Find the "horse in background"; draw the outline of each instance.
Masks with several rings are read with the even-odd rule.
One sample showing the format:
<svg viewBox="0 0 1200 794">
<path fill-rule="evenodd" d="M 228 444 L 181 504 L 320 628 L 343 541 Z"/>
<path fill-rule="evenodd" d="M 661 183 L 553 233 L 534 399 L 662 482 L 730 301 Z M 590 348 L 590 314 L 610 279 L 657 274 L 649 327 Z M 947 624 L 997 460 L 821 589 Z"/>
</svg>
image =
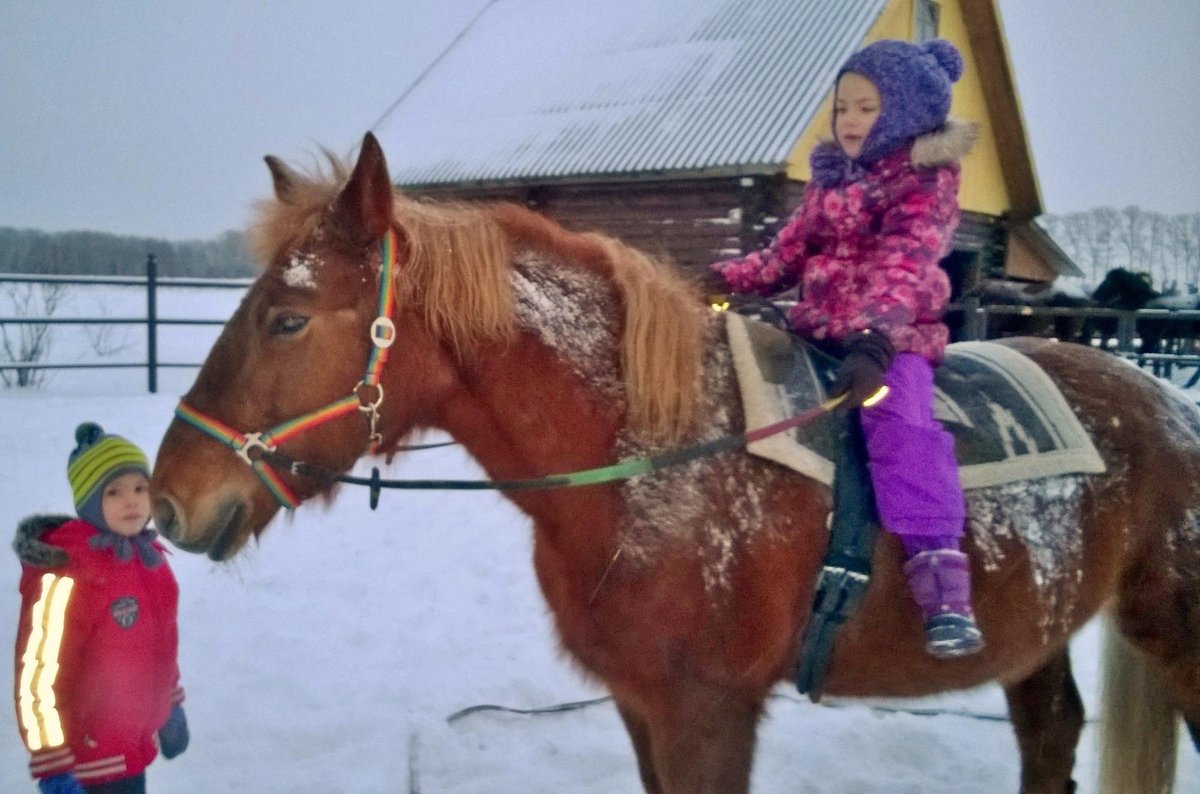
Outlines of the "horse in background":
<svg viewBox="0 0 1200 794">
<path fill-rule="evenodd" d="M 1083 309 L 1096 306 L 1095 301 L 1081 291 L 1068 289 L 1056 283 L 1024 282 L 1001 279 L 985 279 L 963 293 L 958 302 L 975 297 L 983 307 L 998 306 Z M 1085 336 L 1085 316 L 1065 314 L 1059 315 L 1031 313 L 989 313 L 983 333 L 984 339 L 999 339 L 1013 337 L 1028 337 L 1051 338 L 1061 341 L 1078 342 Z"/>
<path fill-rule="evenodd" d="M 1098 307 L 1133 311 L 1145 309 L 1161 309 L 1167 312 L 1200 309 L 1200 299 L 1196 294 L 1180 295 L 1171 290 L 1160 292 L 1154 288 L 1149 274 L 1131 271 L 1125 268 L 1113 268 L 1091 294 Z M 1191 343 L 1200 335 L 1200 323 L 1190 318 L 1181 319 L 1168 313 L 1157 316 L 1144 316 L 1137 319 L 1135 335 L 1141 341 L 1137 350 L 1139 366 L 1145 366 L 1147 355 L 1166 354 L 1179 354 L 1190 352 Z M 1117 345 L 1118 321 L 1114 318 L 1090 318 L 1083 339 L 1104 349 L 1112 349 Z M 1149 360 L 1153 374 L 1168 377 L 1171 373 L 1170 362 L 1155 358 Z"/>
<path fill-rule="evenodd" d="M 303 175 L 268 157 L 276 198 L 261 205 L 253 246 L 266 266 L 219 337 L 161 442 L 152 483 L 156 527 L 176 546 L 226 561 L 262 532 L 281 507 L 280 484 L 302 499 L 329 493 L 329 483 L 271 467 L 260 453 L 276 437 L 289 456 L 331 472 L 346 472 L 368 447 L 384 455 L 426 428 L 442 429 L 464 445 L 493 479 L 520 479 L 590 469 L 746 431 L 724 323 L 677 272 L 606 236 L 573 233 L 518 205 L 469 206 L 416 203 L 394 190 L 379 143 L 368 133 L 352 171 L 335 161 L 330 175 Z M 942 661 L 926 654 L 920 616 L 903 576 L 901 544 L 884 532 L 875 550 L 869 587 L 835 642 L 823 692 L 843 696 L 920 696 L 997 681 L 1004 689 L 1021 758 L 1022 793 L 1068 792 L 1084 711 L 1071 671 L 1069 637 L 1102 609 L 1115 627 L 1106 655 L 1104 784 L 1113 792 L 1170 789 L 1179 714 L 1200 744 L 1200 412 L 1144 373 L 1089 347 L 1027 339 L 1005 343 L 1038 362 L 1074 406 L 1108 466 L 1106 474 L 1060 477 L 970 492 L 968 537 L 977 616 L 989 645 L 974 656 Z M 776 682 L 791 680 L 828 541 L 829 487 L 739 449 L 620 481 L 558 489 L 507 492 L 532 523 L 535 572 L 565 652 L 610 691 L 631 739 L 644 789 L 652 794 L 743 794 L 748 790 L 757 727 Z M 395 342 L 381 369 L 375 350 Z M 399 508 L 392 520 L 414 521 Z"/>
</svg>

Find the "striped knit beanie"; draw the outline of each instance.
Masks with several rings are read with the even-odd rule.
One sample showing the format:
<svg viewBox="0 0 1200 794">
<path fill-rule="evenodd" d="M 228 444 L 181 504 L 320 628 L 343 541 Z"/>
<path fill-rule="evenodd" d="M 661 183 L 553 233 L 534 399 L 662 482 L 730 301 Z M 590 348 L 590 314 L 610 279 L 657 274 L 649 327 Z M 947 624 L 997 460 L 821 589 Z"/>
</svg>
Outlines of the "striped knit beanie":
<svg viewBox="0 0 1200 794">
<path fill-rule="evenodd" d="M 99 529 L 111 531 L 104 521 L 101 505 L 104 487 L 114 478 L 127 473 L 137 472 L 149 477 L 150 468 L 148 458 L 137 446 L 120 436 L 105 434 L 101 426 L 92 422 L 85 422 L 76 427 L 75 436 L 77 445 L 68 458 L 67 476 L 72 488 L 75 507 L 80 518 Z"/>
</svg>

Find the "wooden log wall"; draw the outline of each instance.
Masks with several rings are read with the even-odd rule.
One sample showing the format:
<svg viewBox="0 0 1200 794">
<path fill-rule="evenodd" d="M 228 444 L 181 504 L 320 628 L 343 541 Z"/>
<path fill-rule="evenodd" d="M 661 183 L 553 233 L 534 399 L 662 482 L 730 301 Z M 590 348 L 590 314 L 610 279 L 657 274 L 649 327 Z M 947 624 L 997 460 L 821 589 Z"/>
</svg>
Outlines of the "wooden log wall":
<svg viewBox="0 0 1200 794">
<path fill-rule="evenodd" d="M 711 262 L 731 258 L 766 245 L 802 200 L 804 185 L 780 176 L 733 176 L 687 179 L 502 186 L 428 186 L 405 189 L 410 195 L 438 199 L 478 201 L 506 200 L 520 203 L 552 217 L 570 229 L 608 233 L 656 257 L 668 259 L 689 273 L 699 274 Z M 1004 232 L 998 218 L 965 212 L 956 237 L 956 251 L 979 252 L 977 266 L 990 270 L 997 264 L 1003 269 Z"/>
</svg>

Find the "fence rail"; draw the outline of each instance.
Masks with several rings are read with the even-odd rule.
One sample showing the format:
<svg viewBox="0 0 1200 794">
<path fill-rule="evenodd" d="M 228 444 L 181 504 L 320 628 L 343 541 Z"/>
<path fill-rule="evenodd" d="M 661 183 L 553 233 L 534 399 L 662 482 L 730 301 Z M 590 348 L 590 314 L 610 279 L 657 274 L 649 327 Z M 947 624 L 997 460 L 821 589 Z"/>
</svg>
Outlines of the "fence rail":
<svg viewBox="0 0 1200 794">
<path fill-rule="evenodd" d="M 0 369 L 21 371 L 136 368 L 146 370 L 148 391 L 155 394 L 158 389 L 158 373 L 159 369 L 199 367 L 201 362 L 173 362 L 160 360 L 158 353 L 158 331 L 161 326 L 223 326 L 226 320 L 160 317 L 158 310 L 158 294 L 162 288 L 247 289 L 253 279 L 209 279 L 162 277 L 158 276 L 156 257 L 151 253 L 147 258 L 145 276 L 68 276 L 25 274 L 0 274 L 0 284 L 80 285 L 141 288 L 146 292 L 146 315 L 142 317 L 69 317 L 0 317 L 0 325 L 84 325 L 145 325 L 147 359 L 143 362 L 68 364 L 50 364 L 18 361 L 0 362 Z"/>
<path fill-rule="evenodd" d="M 148 255 L 145 276 L 66 276 L 27 274 L 0 274 L 0 283 L 98 286 L 140 288 L 146 291 L 146 315 L 142 317 L 52 317 L 0 316 L 0 325 L 145 325 L 147 357 L 145 362 L 105 363 L 40 363 L 33 361 L 0 361 L 0 369 L 18 371 L 92 369 L 146 369 L 148 391 L 157 393 L 159 369 L 199 367 L 201 362 L 177 362 L 160 360 L 158 353 L 158 329 L 163 326 L 223 326 L 226 320 L 162 317 L 158 311 L 158 292 L 167 288 L 246 289 L 253 279 L 211 279 L 159 277 L 154 255 Z M 1101 346 L 1114 353 L 1154 366 L 1192 366 L 1198 369 L 1193 381 L 1200 379 L 1200 347 L 1187 353 L 1158 353 L 1138 350 L 1138 324 L 1147 321 L 1163 321 L 1200 324 L 1200 311 L 1156 309 L 1134 310 L 982 304 L 975 297 L 947 307 L 948 316 L 961 315 L 960 340 L 980 340 L 989 338 L 988 330 L 991 319 L 1008 316 L 1059 318 L 1072 318 L 1083 321 L 1103 319 L 1116 321 L 1116 336 Z"/>
</svg>

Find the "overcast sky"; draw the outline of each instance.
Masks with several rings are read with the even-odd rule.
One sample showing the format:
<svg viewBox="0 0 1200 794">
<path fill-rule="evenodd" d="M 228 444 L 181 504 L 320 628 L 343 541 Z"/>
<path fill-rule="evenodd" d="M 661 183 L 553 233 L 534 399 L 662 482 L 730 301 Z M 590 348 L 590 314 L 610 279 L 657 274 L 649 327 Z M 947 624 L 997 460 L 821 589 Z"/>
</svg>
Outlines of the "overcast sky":
<svg viewBox="0 0 1200 794">
<path fill-rule="evenodd" d="M 357 0 L 353 3 L 124 0 L 110 3 L 0 0 L 0 225 L 54 230 L 83 229 L 175 239 L 206 238 L 246 225 L 252 201 L 269 193 L 271 181 L 261 159 L 267 152 L 301 162 L 323 146 L 346 155 L 402 92 L 489 0 Z M 1170 213 L 1200 211 L 1200 154 L 1195 140 L 1200 126 L 1200 0 L 1001 0 L 1000 4 L 1045 208 L 1054 214 L 1128 203 Z"/>
</svg>

